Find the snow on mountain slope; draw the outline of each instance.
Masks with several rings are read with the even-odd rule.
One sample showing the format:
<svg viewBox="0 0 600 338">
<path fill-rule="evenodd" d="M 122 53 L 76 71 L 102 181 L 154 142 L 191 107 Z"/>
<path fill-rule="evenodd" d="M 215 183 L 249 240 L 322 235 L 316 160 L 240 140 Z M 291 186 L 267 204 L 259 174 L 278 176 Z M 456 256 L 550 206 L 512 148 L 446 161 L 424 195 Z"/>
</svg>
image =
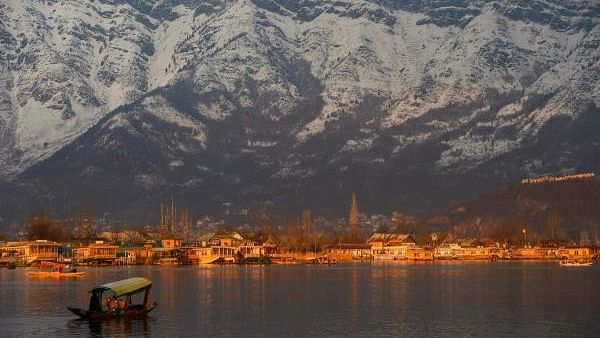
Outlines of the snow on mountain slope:
<svg viewBox="0 0 600 338">
<path fill-rule="evenodd" d="M 137 10 L 128 5 L 109 2 L 71 1 L 19 1 L 7 0 L 0 5 L 3 18 L 0 24 L 3 40 L 0 46 L 0 60 L 5 78 L 2 97 L 5 104 L 11 107 L 6 113 L 11 121 L 9 141 L 2 144 L 1 170 L 3 175 L 17 173 L 32 164 L 50 155 L 93 125 L 107 112 L 138 97 L 148 90 L 146 61 L 153 52 L 152 30 L 156 24 L 151 18 L 141 17 Z"/>
<path fill-rule="evenodd" d="M 373 175 L 373 190 L 387 178 L 449 177 L 455 175 L 477 175 L 480 169 L 517 159 L 511 175 L 535 174 L 589 167 L 595 144 L 576 138 L 582 121 L 593 121 L 599 105 L 600 4 L 596 1 L 525 0 L 504 1 L 335 0 L 284 0 L 54 1 L 7 1 L 0 5 L 0 106 L 2 146 L 0 152 L 3 174 L 12 177 L 33 166 L 23 177 L 37 176 L 42 182 L 64 169 L 72 175 L 82 168 L 95 167 L 85 178 L 94 181 L 92 173 L 118 171 L 112 165 L 96 163 L 86 153 L 115 160 L 108 151 L 122 151 L 131 156 L 119 160 L 131 182 L 142 176 L 143 188 L 173 185 L 201 188 L 211 180 L 230 180 L 231 190 L 268 198 L 271 185 L 292 189 L 309 178 L 316 182 Z M 531 151 L 559 134 L 568 139 L 557 145 L 565 154 L 536 158 Z M 131 155 L 131 148 L 143 145 L 144 160 Z M 568 124 L 563 135 L 554 129 L 558 120 Z"/>
</svg>

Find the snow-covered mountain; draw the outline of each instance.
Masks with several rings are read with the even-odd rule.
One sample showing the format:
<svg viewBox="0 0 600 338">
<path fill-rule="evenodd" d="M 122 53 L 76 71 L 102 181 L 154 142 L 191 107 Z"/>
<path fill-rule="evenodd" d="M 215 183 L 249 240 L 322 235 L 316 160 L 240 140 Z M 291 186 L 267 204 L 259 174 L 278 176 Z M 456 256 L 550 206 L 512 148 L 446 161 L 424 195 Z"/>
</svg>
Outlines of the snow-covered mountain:
<svg viewBox="0 0 600 338">
<path fill-rule="evenodd" d="M 0 3 L 0 169 L 5 181 L 18 182 L 39 193 L 42 188 L 63 202 L 101 193 L 119 195 L 119 207 L 141 208 L 174 191 L 183 199 L 214 205 L 279 199 L 303 204 L 334 202 L 352 190 L 360 191 L 374 208 L 447 201 L 449 193 L 476 191 L 523 176 L 565 171 L 598 169 L 600 113 L 600 2 L 593 0 L 488 0 L 201 0 L 95 0 L 6 0 Z M 93 200 L 107 210 L 115 207 Z"/>
</svg>

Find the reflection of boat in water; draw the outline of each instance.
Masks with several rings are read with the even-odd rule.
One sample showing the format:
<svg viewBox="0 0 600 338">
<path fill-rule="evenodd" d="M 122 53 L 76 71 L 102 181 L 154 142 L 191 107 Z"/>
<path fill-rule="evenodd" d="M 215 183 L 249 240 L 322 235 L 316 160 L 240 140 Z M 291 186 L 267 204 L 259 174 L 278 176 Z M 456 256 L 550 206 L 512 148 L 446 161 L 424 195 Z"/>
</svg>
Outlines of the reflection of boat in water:
<svg viewBox="0 0 600 338">
<path fill-rule="evenodd" d="M 178 266 L 179 264 L 179 262 L 177 258 L 161 258 L 157 263 L 158 266 L 165 267 L 169 267 Z"/>
<path fill-rule="evenodd" d="M 116 318 L 143 318 L 157 306 L 157 302 L 149 303 L 149 292 L 152 285 L 151 281 L 145 278 L 138 277 L 134 277 L 97 286 L 90 291 L 91 295 L 88 310 L 68 307 L 71 312 L 84 319 L 97 320 Z M 134 305 L 132 299 L 135 295 L 143 293 L 143 303 Z M 108 298 L 102 298 L 104 292 L 112 293 L 112 297 Z"/>
<path fill-rule="evenodd" d="M 28 271 L 27 274 L 28 276 L 39 277 L 77 277 L 82 276 L 87 273 L 83 271 L 77 271 L 77 269 L 69 265 L 63 263 L 42 261 L 38 271 Z"/>
<path fill-rule="evenodd" d="M 320 265 L 333 265 L 337 263 L 337 262 L 336 258 L 331 258 L 325 255 L 326 256 L 307 257 L 305 260 L 307 264 Z"/>
<path fill-rule="evenodd" d="M 237 263 L 239 264 L 254 265 L 265 265 L 272 264 L 272 262 L 270 258 L 266 256 L 245 256 L 247 257 L 242 257 L 238 259 Z"/>
<path fill-rule="evenodd" d="M 559 261 L 560 266 L 571 267 L 590 266 L 594 265 L 592 264 L 594 263 L 590 260 L 585 260 L 581 261 L 575 260 L 563 260 Z"/>
<path fill-rule="evenodd" d="M 405 257 L 399 256 L 401 255 L 396 255 L 389 253 L 384 253 L 380 254 L 377 254 L 373 255 L 373 260 L 404 260 Z"/>
</svg>

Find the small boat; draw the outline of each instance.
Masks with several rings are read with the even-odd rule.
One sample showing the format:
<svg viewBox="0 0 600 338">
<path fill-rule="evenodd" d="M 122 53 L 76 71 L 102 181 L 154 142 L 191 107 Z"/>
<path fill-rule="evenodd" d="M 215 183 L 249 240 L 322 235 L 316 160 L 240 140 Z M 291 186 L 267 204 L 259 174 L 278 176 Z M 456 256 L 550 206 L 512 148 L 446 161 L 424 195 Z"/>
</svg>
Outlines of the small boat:
<svg viewBox="0 0 600 338">
<path fill-rule="evenodd" d="M 146 278 L 134 277 L 97 286 L 90 290 L 91 295 L 88 310 L 71 307 L 67 309 L 83 319 L 94 320 L 101 320 L 115 318 L 124 318 L 139 319 L 144 317 L 157 306 L 157 302 L 149 303 L 149 292 L 153 283 Z M 144 293 L 142 304 L 132 304 L 132 295 Z M 112 294 L 111 298 L 103 298 L 104 291 Z"/>
<path fill-rule="evenodd" d="M 560 266 L 571 267 L 590 266 L 594 265 L 593 264 L 593 262 L 588 260 L 583 261 L 571 260 L 562 260 L 559 262 Z"/>
<path fill-rule="evenodd" d="M 167 267 L 178 266 L 179 264 L 179 262 L 177 258 L 161 258 L 157 263 L 157 265 L 163 267 Z"/>
<path fill-rule="evenodd" d="M 79 271 L 74 267 L 70 265 L 62 263 L 54 262 L 42 261 L 38 271 L 28 271 L 27 274 L 28 276 L 39 277 L 77 277 L 82 276 L 87 273 L 83 271 Z"/>
</svg>

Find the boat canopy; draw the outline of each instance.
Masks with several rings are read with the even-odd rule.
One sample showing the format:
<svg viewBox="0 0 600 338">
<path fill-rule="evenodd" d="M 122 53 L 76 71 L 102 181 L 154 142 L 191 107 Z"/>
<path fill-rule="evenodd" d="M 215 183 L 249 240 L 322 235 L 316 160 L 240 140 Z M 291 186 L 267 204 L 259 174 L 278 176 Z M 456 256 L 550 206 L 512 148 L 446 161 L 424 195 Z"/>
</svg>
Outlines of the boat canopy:
<svg viewBox="0 0 600 338">
<path fill-rule="evenodd" d="M 134 277 L 97 286 L 89 291 L 91 293 L 96 293 L 106 291 L 112 291 L 117 297 L 129 295 L 137 293 L 143 291 L 147 289 L 152 285 L 151 281 L 145 278 L 138 277 Z"/>
</svg>

